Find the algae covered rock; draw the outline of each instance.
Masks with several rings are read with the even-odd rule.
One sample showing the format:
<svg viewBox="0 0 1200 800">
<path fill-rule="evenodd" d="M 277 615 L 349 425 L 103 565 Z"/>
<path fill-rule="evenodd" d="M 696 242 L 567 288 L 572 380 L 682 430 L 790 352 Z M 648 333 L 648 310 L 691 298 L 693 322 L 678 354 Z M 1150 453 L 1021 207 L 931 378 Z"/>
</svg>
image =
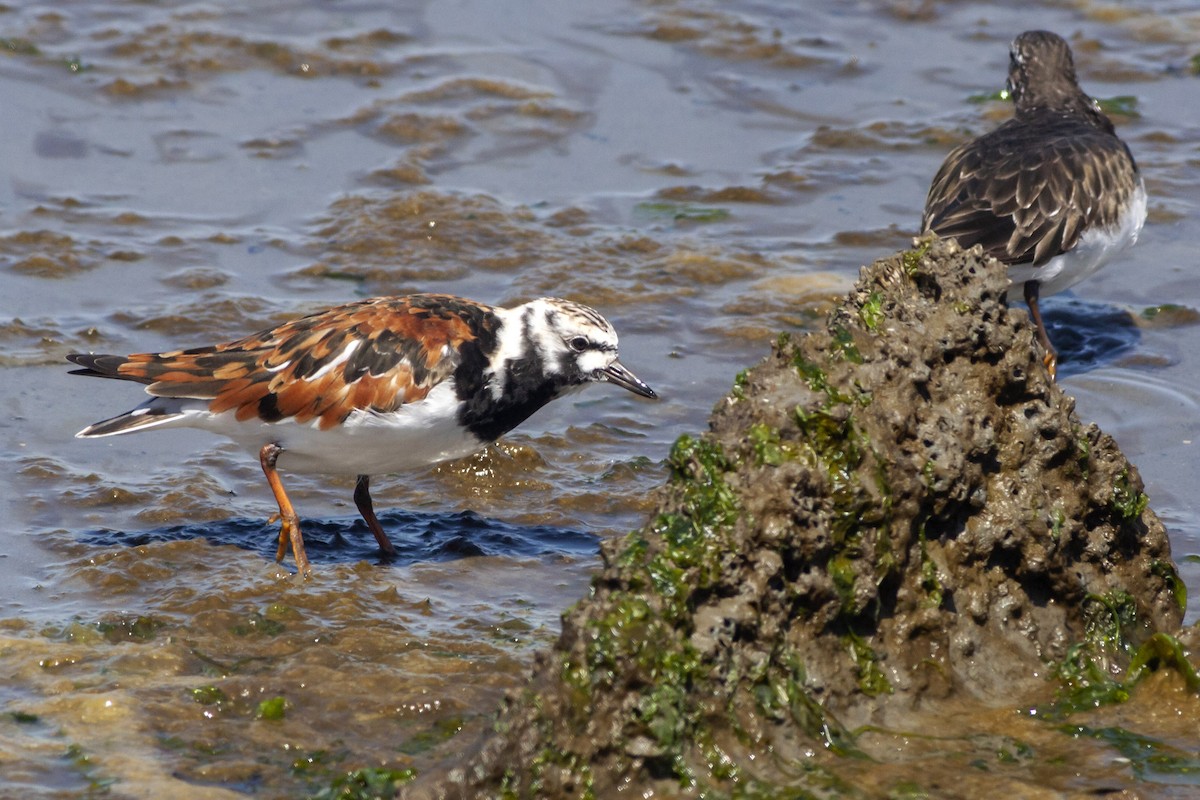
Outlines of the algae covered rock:
<svg viewBox="0 0 1200 800">
<path fill-rule="evenodd" d="M 1147 503 L 1139 475 L 1110 437 L 1075 417 L 1072 401 L 1048 378 L 1026 314 L 1005 307 L 1006 280 L 996 264 L 949 241 L 928 240 L 864 269 L 855 289 L 817 333 L 781 338 L 766 361 L 739 375 L 729 396 L 714 410 L 709 434 L 677 442 L 656 517 L 644 529 L 602 547 L 604 565 L 588 597 L 566 614 L 557 647 L 537 658 L 529 687 L 509 697 L 497 720 L 497 734 L 443 786 L 409 786 L 411 796 L 609 797 L 633 788 L 660 796 L 825 796 L 851 783 L 838 762 L 863 753 L 854 730 L 897 723 L 909 713 L 965 700 L 997 705 L 1046 688 L 1046 676 L 1079 655 L 1079 645 L 1108 619 L 1133 641 L 1179 630 L 1182 611 L 1166 533 Z"/>
</svg>

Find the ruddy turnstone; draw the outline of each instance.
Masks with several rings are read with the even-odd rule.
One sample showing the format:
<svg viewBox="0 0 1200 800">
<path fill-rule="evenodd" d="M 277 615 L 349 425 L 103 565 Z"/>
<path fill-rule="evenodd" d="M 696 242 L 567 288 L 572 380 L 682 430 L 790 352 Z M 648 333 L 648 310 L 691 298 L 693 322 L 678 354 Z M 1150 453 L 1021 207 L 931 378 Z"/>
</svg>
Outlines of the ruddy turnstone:
<svg viewBox="0 0 1200 800">
<path fill-rule="evenodd" d="M 86 427 L 76 435 L 83 438 L 103 437 L 159 427 L 195 427 L 227 436 L 257 454 L 278 505 L 281 523 L 277 560 L 281 562 L 290 541 L 299 574 L 310 572 L 298 518 L 279 478 L 278 467 L 296 472 L 357 475 L 354 502 L 385 555 L 395 551 L 375 515 L 369 491 L 370 475 L 396 472 L 465 456 L 498 439 L 552 400 L 597 381 L 607 381 L 648 399 L 657 394 L 618 361 L 618 337 L 612 326 L 592 308 L 562 299 L 542 298 L 506 310 L 447 295 L 419 294 L 371 299 L 330 308 L 229 343 L 183 350 L 125 356 L 73 354 L 66 358 L 84 368 L 70 373 L 145 383 L 150 399 L 131 411 Z"/>
<path fill-rule="evenodd" d="M 1047 31 L 1028 31 L 1018 36 L 1011 45 L 1008 90 L 1015 103 L 1015 116 L 996 129 L 956 148 L 949 154 L 933 180 L 926 200 L 922 228 L 956 240 L 964 247 L 980 244 L 985 252 L 1007 265 L 1011 284 L 1009 300 L 1024 298 L 1029 307 L 1051 376 L 1055 374 L 1057 356 L 1045 330 L 1038 304 L 1039 295 L 1057 293 L 1090 275 L 1119 252 L 1136 241 L 1146 216 L 1146 196 L 1143 181 L 1133 156 L 1095 100 L 1078 86 L 1071 50 L 1062 37 Z"/>
</svg>

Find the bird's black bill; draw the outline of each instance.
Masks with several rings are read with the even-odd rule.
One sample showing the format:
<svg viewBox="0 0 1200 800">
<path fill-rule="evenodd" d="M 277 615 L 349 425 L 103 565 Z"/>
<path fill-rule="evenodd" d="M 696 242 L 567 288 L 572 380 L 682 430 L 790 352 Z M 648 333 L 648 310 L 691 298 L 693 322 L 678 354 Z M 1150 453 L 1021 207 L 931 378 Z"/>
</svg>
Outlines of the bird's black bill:
<svg viewBox="0 0 1200 800">
<path fill-rule="evenodd" d="M 626 389 L 640 396 L 651 399 L 657 399 L 657 394 L 644 382 L 618 362 L 614 362 L 600 371 L 607 381 Z"/>
</svg>

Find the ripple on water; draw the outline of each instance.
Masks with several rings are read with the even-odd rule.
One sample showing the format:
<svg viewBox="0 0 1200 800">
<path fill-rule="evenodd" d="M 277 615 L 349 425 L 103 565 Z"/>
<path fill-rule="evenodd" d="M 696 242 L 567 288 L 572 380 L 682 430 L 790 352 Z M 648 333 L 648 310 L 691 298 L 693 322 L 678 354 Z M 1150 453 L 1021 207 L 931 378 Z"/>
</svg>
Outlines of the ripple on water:
<svg viewBox="0 0 1200 800">
<path fill-rule="evenodd" d="M 377 514 L 397 552 L 394 558 L 383 560 L 373 536 L 361 519 L 303 519 L 302 524 L 306 549 L 316 569 L 324 564 L 366 561 L 400 567 L 417 562 L 426 563 L 489 555 L 516 558 L 594 556 L 599 542 L 596 535 L 551 525 L 518 525 L 466 511 L 447 513 L 427 513 L 393 509 Z M 275 525 L 264 525 L 263 520 L 227 519 L 201 523 L 191 523 L 130 531 L 101 529 L 80 532 L 78 542 L 89 547 L 141 547 L 152 544 L 202 539 L 214 547 L 233 546 L 273 559 L 276 551 Z M 134 576 L 128 578 L 137 582 L 151 576 Z"/>
</svg>

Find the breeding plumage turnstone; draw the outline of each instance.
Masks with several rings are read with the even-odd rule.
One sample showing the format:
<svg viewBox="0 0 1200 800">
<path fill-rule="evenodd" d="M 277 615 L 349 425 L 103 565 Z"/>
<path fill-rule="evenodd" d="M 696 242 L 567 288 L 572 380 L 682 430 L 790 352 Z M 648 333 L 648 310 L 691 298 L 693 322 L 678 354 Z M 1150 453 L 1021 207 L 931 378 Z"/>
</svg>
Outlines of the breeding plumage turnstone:
<svg viewBox="0 0 1200 800">
<path fill-rule="evenodd" d="M 1137 238 L 1146 217 L 1146 198 L 1143 181 L 1133 156 L 1095 100 L 1084 93 L 1078 85 L 1070 48 L 1060 36 L 1046 31 L 1026 31 L 1011 44 L 1008 89 L 1015 103 L 1015 116 L 996 129 L 956 148 L 949 154 L 933 180 L 927 197 L 922 228 L 956 240 L 965 248 L 979 243 L 987 253 L 1009 266 L 1010 300 L 1024 298 L 1030 308 L 1052 377 L 1057 357 L 1046 333 L 1038 304 L 1039 295 L 1056 293 L 1087 277 Z"/>
<path fill-rule="evenodd" d="M 277 467 L 298 472 L 357 475 L 354 501 L 385 555 L 395 551 L 375 516 L 369 490 L 370 475 L 395 472 L 465 456 L 498 439 L 552 400 L 596 381 L 607 381 L 648 399 L 657 394 L 618 361 L 618 338 L 612 326 L 592 308 L 560 299 L 542 298 L 506 310 L 447 295 L 419 294 L 371 299 L 330 308 L 232 342 L 186 350 L 125 356 L 73 354 L 66 358 L 84 368 L 70 373 L 143 382 L 151 398 L 130 412 L 85 427 L 77 437 L 101 437 L 160 427 L 195 427 L 227 436 L 257 454 L 279 507 L 280 530 L 277 560 L 282 560 L 289 541 L 301 576 L 310 572 L 298 518 L 280 480 Z"/>
</svg>

